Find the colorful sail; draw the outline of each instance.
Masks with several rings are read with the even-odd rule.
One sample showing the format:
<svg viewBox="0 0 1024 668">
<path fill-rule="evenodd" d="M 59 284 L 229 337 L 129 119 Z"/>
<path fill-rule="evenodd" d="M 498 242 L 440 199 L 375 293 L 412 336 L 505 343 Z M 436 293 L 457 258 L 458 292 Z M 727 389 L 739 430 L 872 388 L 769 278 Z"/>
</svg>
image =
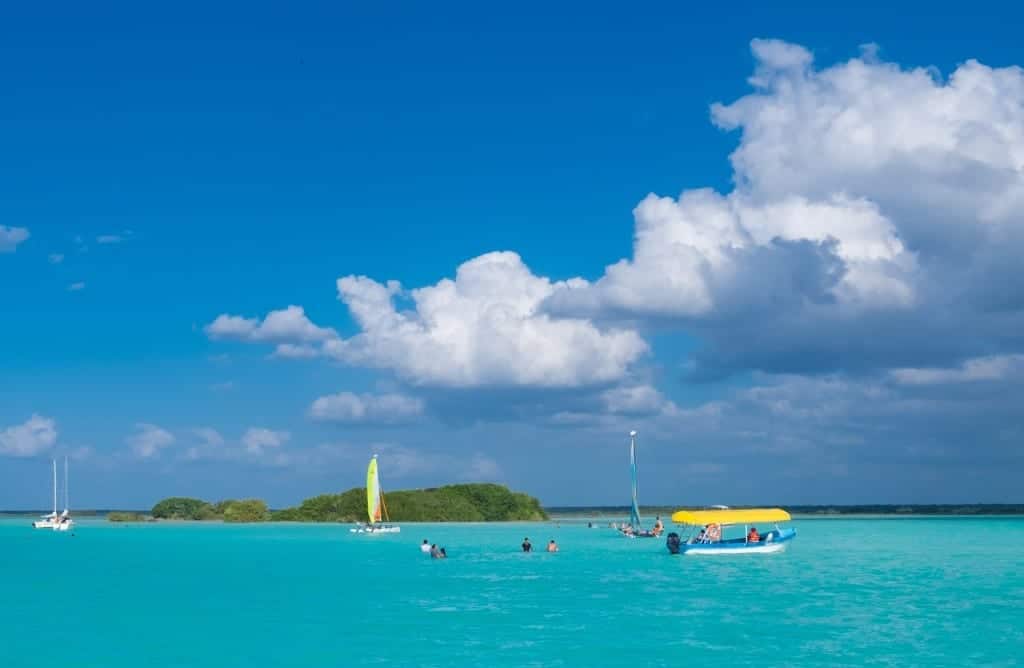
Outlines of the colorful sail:
<svg viewBox="0 0 1024 668">
<path fill-rule="evenodd" d="M 375 455 L 370 461 L 367 473 L 367 502 L 369 523 L 379 523 L 381 520 L 381 494 L 377 466 L 377 459 Z"/>
<path fill-rule="evenodd" d="M 632 431 L 630 434 L 631 438 L 630 453 L 631 475 L 631 480 L 632 502 L 630 514 L 630 525 L 635 530 L 639 530 L 641 527 L 637 496 L 637 469 L 635 444 L 636 432 Z"/>
</svg>

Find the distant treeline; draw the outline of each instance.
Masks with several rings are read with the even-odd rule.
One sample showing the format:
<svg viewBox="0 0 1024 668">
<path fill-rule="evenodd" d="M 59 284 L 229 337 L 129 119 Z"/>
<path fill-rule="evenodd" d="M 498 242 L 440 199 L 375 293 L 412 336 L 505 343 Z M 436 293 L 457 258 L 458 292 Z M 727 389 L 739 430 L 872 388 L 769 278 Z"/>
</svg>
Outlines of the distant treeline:
<svg viewBox="0 0 1024 668">
<path fill-rule="evenodd" d="M 187 497 L 171 497 L 158 502 L 151 511 L 152 517 L 156 519 L 195 520 L 222 520 L 226 522 L 262 522 L 271 519 L 271 514 L 266 503 L 258 499 L 226 500 L 214 503 Z"/>
<path fill-rule="evenodd" d="M 884 504 L 862 504 L 858 505 L 778 505 L 793 514 L 808 515 L 935 515 L 1024 515 L 1024 504 L 906 504 L 902 505 Z M 547 512 L 556 517 L 579 516 L 629 516 L 629 506 L 565 507 L 548 507 Z M 667 507 L 641 507 L 641 515 L 659 515 L 667 517 L 683 506 Z M 755 506 L 729 506 L 736 509 L 747 508 Z M 770 503 L 755 507 L 776 507 Z"/>
<path fill-rule="evenodd" d="M 430 489 L 402 490 L 387 493 L 385 499 L 390 521 L 468 521 L 541 521 L 549 518 L 537 499 L 496 484 L 459 484 Z M 228 500 L 214 503 L 188 497 L 174 497 L 162 500 L 153 507 L 151 514 L 154 519 L 195 520 L 221 520 L 228 522 L 294 521 L 301 522 L 355 522 L 368 520 L 365 488 L 354 488 L 339 494 L 324 494 L 307 499 L 295 507 L 271 511 L 260 499 Z M 112 521 L 138 521 L 142 519 L 113 518 L 108 515 Z"/>
<path fill-rule="evenodd" d="M 530 521 L 547 520 L 548 516 L 537 499 L 528 495 L 512 491 L 501 485 L 485 483 L 450 485 L 436 488 L 387 492 L 385 502 L 391 521 L 475 522 Z M 354 488 L 340 494 L 329 494 L 313 497 L 302 502 L 299 506 L 273 512 L 273 519 L 281 521 L 330 522 L 367 521 L 366 488 Z"/>
</svg>

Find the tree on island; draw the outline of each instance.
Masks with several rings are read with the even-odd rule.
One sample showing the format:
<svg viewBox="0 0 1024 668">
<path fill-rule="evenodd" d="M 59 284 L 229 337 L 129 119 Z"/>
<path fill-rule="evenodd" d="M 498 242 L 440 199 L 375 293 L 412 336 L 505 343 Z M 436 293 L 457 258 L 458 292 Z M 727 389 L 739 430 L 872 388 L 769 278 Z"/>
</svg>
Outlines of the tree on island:
<svg viewBox="0 0 1024 668">
<path fill-rule="evenodd" d="M 201 520 L 218 519 L 219 517 L 212 504 L 199 499 L 184 497 L 171 497 L 158 502 L 152 509 L 151 514 L 154 518 L 161 519 L 192 520 Z"/>
<path fill-rule="evenodd" d="M 259 499 L 244 499 L 242 500 L 231 500 L 224 503 L 222 511 L 222 517 L 225 522 L 263 522 L 270 519 L 271 514 L 266 503 Z"/>
</svg>

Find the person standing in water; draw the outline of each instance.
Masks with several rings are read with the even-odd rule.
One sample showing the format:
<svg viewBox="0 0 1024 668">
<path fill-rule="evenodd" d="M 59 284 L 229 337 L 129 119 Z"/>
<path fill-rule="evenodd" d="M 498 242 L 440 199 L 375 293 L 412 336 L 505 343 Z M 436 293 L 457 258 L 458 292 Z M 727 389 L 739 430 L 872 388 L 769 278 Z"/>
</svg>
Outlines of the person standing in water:
<svg viewBox="0 0 1024 668">
<path fill-rule="evenodd" d="M 530 542 L 527 536 L 521 546 L 523 552 L 527 553 L 532 551 L 532 545 Z"/>
<path fill-rule="evenodd" d="M 551 553 L 560 551 L 554 539 L 551 539 L 548 544 L 546 550 L 547 552 Z"/>
<path fill-rule="evenodd" d="M 427 554 L 431 553 L 431 547 L 427 539 L 424 539 L 420 547 L 422 553 Z"/>
</svg>

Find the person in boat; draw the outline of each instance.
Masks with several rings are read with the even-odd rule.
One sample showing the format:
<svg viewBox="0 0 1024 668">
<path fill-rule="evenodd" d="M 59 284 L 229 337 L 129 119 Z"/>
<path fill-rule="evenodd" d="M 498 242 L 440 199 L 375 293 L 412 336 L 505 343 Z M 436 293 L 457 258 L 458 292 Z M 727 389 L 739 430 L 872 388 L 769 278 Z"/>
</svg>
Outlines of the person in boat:
<svg viewBox="0 0 1024 668">
<path fill-rule="evenodd" d="M 660 520 L 660 516 L 656 516 L 656 520 L 653 529 L 653 535 L 657 537 L 663 532 L 664 528 L 662 521 Z"/>
<path fill-rule="evenodd" d="M 551 539 L 548 544 L 546 549 L 548 553 L 558 552 L 559 548 L 554 539 Z"/>
<path fill-rule="evenodd" d="M 704 542 L 712 543 L 717 542 L 721 539 L 721 527 L 717 524 L 710 524 L 705 527 L 705 538 Z"/>
<path fill-rule="evenodd" d="M 422 553 L 427 554 L 431 552 L 432 548 L 427 539 L 424 539 L 420 547 Z"/>
<path fill-rule="evenodd" d="M 761 539 L 756 527 L 751 527 L 748 533 L 747 538 L 747 542 L 760 542 Z"/>
<path fill-rule="evenodd" d="M 532 545 L 530 542 L 527 536 L 521 546 L 523 552 L 527 553 L 532 551 Z"/>
</svg>

